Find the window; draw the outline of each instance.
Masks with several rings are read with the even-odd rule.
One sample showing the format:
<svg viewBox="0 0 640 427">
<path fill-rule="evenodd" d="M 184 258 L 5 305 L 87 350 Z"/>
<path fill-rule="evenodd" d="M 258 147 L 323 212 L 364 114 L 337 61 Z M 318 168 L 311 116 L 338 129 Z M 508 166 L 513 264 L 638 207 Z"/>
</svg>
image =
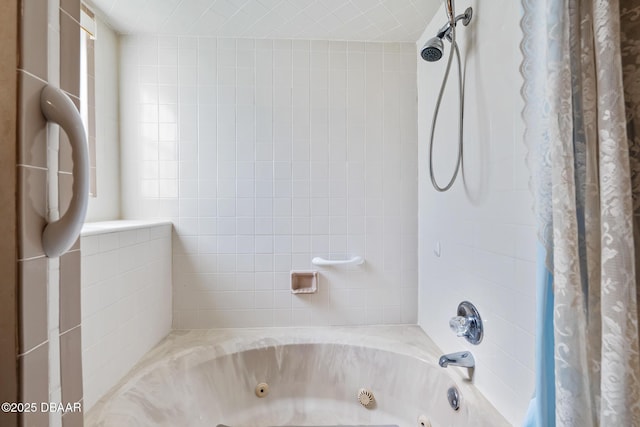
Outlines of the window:
<svg viewBox="0 0 640 427">
<path fill-rule="evenodd" d="M 96 35 L 96 27 L 95 16 L 93 12 L 83 4 L 81 7 L 80 62 L 80 112 L 85 129 L 87 133 L 87 137 L 89 152 L 90 176 L 90 183 L 89 192 L 91 197 L 97 197 L 96 166 L 96 122 L 95 99 L 95 58 L 94 43 Z"/>
</svg>

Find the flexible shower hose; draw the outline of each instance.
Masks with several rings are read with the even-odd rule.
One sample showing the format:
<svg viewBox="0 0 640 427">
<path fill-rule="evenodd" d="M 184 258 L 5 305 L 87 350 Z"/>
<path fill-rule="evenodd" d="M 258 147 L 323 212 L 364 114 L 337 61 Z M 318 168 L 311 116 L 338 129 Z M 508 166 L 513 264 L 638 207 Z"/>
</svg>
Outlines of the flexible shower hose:
<svg viewBox="0 0 640 427">
<path fill-rule="evenodd" d="M 462 163 L 463 153 L 463 104 L 464 102 L 462 84 L 462 77 L 460 56 L 456 38 L 455 26 L 451 27 L 451 40 L 452 48 L 448 60 L 445 73 L 437 100 L 431 126 L 430 142 L 429 147 L 429 169 L 431 181 L 435 189 L 440 192 L 444 192 L 450 189 L 454 183 Z M 443 187 L 439 186 L 434 175 L 433 166 L 433 152 L 435 128 L 440 107 L 450 70 L 455 50 L 458 66 L 459 105 L 459 121 L 458 132 L 459 136 L 458 149 L 458 155 L 454 172 L 450 180 L 447 185 Z"/>
</svg>

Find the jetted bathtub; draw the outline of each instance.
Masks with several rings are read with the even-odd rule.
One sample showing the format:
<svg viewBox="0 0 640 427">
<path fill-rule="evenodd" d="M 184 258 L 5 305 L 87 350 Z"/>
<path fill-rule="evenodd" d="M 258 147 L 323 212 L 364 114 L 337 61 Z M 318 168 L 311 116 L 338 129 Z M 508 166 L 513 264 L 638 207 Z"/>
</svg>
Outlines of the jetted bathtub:
<svg viewBox="0 0 640 427">
<path fill-rule="evenodd" d="M 466 379 L 466 368 L 440 368 L 437 363 L 440 351 L 418 326 L 378 326 L 372 327 L 347 327 L 174 331 L 143 358 L 125 378 L 94 406 L 84 418 L 87 427 L 186 426 L 330 426 L 478 426 L 497 427 L 510 425 Z M 452 386 L 458 390 L 460 407 L 456 412 L 449 404 L 447 393 Z"/>
</svg>

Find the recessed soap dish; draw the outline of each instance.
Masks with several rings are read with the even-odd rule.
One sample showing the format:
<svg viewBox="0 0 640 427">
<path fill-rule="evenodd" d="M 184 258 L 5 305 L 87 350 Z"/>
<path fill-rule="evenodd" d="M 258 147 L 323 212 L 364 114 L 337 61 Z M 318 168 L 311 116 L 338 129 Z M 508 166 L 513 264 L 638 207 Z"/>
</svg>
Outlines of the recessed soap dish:
<svg viewBox="0 0 640 427">
<path fill-rule="evenodd" d="M 303 294 L 316 293 L 318 289 L 318 271 L 291 271 L 291 292 L 294 294 Z"/>
</svg>

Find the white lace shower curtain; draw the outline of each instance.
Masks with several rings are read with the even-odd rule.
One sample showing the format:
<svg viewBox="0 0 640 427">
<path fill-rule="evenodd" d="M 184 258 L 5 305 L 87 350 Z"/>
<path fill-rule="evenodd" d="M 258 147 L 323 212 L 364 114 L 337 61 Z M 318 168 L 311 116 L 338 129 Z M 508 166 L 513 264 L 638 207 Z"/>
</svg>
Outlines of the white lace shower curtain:
<svg viewBox="0 0 640 427">
<path fill-rule="evenodd" d="M 554 343 L 556 407 L 556 426 L 640 426 L 640 365 L 638 319 L 638 287 L 640 271 L 640 237 L 640 211 L 640 3 L 636 0 L 522 0 L 524 8 L 522 45 L 525 107 L 523 114 L 526 127 L 525 141 L 529 149 L 529 165 L 540 239 L 547 249 L 547 263 L 554 279 Z"/>
</svg>

